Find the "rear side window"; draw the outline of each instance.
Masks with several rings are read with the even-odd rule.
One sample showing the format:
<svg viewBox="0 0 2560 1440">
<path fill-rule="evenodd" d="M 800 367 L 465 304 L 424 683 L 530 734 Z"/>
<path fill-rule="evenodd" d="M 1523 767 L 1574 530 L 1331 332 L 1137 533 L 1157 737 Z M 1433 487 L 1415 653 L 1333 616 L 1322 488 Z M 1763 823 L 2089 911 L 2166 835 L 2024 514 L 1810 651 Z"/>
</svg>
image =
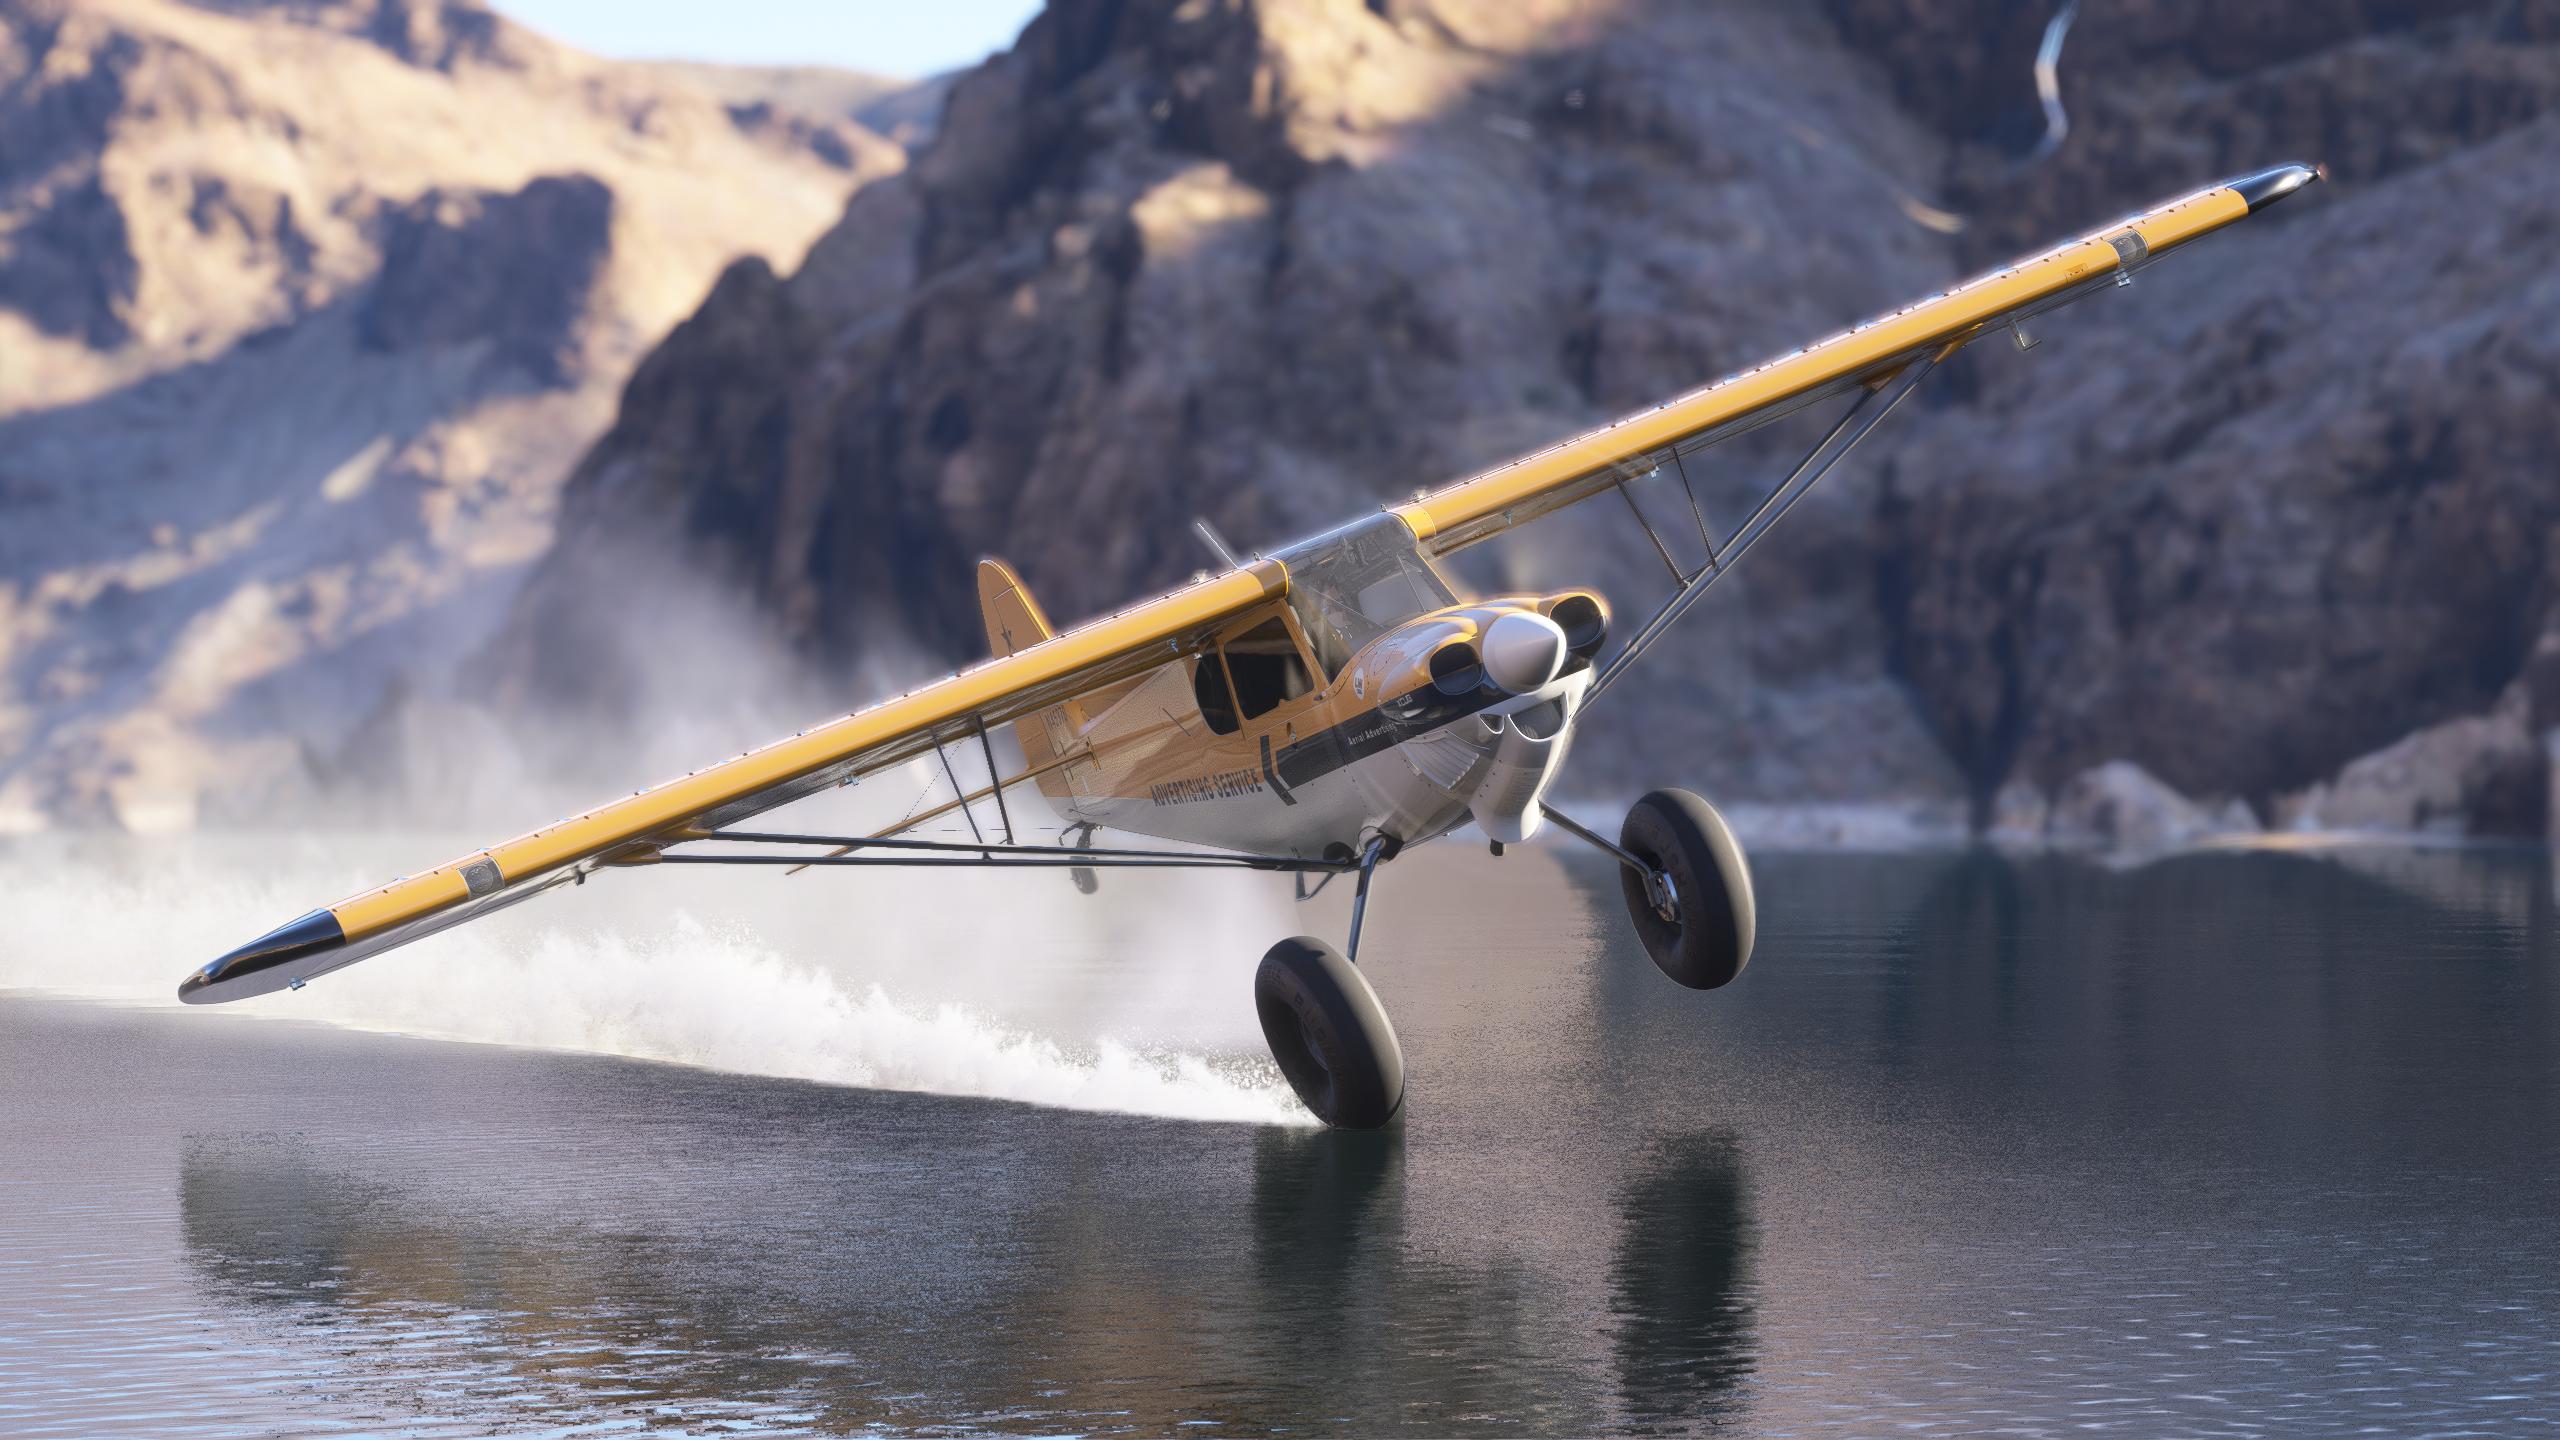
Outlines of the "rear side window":
<svg viewBox="0 0 2560 1440">
<path fill-rule="evenodd" d="M 1233 683 L 1235 703 L 1243 718 L 1256 718 L 1288 700 L 1305 695 L 1313 688 L 1301 654 L 1284 621 L 1276 616 L 1226 643 L 1224 650 L 1228 671 Z"/>
<path fill-rule="evenodd" d="M 1229 689 L 1224 665 L 1215 650 L 1202 654 L 1196 661 L 1194 672 L 1195 699 L 1201 714 L 1211 731 L 1217 734 L 1233 734 L 1239 729 L 1239 721 Z"/>
</svg>

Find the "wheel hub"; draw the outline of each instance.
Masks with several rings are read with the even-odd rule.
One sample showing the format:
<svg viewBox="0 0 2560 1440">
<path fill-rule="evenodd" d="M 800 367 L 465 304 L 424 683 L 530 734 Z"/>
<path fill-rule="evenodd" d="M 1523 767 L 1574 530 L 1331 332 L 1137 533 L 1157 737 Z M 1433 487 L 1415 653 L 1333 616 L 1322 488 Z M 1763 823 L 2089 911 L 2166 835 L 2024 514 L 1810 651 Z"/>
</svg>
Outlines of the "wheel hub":
<svg viewBox="0 0 2560 1440">
<path fill-rule="evenodd" d="M 1645 879 L 1646 894 L 1656 914 L 1667 924 L 1679 924 L 1679 900 L 1675 884 L 1667 871 L 1656 870 L 1648 873 Z"/>
</svg>

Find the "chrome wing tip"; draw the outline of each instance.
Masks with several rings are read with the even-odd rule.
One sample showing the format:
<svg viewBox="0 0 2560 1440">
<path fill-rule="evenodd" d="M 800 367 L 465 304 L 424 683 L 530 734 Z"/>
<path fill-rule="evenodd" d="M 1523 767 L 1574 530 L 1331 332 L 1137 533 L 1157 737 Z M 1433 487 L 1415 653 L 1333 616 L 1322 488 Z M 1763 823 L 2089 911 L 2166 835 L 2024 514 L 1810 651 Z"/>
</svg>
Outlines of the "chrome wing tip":
<svg viewBox="0 0 2560 1440">
<path fill-rule="evenodd" d="M 248 998 L 297 985 L 310 967 L 298 963 L 333 952 L 346 944 L 343 930 L 332 910 L 312 911 L 208 963 L 184 979 L 178 989 L 178 1000 L 190 1004 L 213 1004 Z"/>
</svg>

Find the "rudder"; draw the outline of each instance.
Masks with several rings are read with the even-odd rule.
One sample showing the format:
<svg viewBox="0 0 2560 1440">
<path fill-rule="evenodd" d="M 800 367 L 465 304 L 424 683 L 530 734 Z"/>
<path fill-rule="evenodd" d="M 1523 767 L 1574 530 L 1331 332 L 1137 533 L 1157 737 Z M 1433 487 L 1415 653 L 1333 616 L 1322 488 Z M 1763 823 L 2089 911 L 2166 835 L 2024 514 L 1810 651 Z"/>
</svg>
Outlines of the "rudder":
<svg viewBox="0 0 2560 1440">
<path fill-rule="evenodd" d="M 1017 576 L 1000 559 L 981 559 L 978 569 L 978 591 L 991 652 L 1000 659 L 1052 637 L 1054 633 L 1041 610 Z"/>
<path fill-rule="evenodd" d="M 978 566 L 978 591 L 991 654 L 1001 659 L 1051 638 L 1055 633 L 1042 610 L 1021 581 L 1002 560 L 985 557 Z M 1013 721 L 1013 729 L 1027 766 L 1036 772 L 1052 764 L 1081 731 L 1081 718 L 1068 703 L 1060 703 Z M 1054 800 L 1066 798 L 1065 777 L 1049 769 L 1035 782 L 1040 790 Z"/>
</svg>

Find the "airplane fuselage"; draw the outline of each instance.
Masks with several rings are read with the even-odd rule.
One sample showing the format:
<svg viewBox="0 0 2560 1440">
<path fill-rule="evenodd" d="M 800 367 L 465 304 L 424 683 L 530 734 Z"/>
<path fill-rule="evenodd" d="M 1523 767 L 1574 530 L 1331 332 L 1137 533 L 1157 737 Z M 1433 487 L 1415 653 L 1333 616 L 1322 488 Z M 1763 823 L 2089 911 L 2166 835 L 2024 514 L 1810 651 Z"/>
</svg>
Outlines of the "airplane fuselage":
<svg viewBox="0 0 2560 1440">
<path fill-rule="evenodd" d="M 1504 615 L 1542 616 L 1573 593 L 1555 597 L 1512 596 L 1445 606 L 1396 625 L 1357 651 L 1333 677 L 1247 716 L 1200 702 L 1204 687 L 1215 693 L 1217 653 L 1169 662 L 1113 697 L 1071 736 L 1065 716 L 1056 721 L 1059 763 L 1039 784 L 1064 817 L 1106 828 L 1226 849 L 1309 858 L 1358 854 L 1377 835 L 1408 845 L 1441 835 L 1472 819 L 1495 840 L 1523 840 L 1538 827 L 1537 801 L 1567 756 L 1575 715 L 1592 676 L 1588 653 L 1563 653 L 1552 677 L 1516 693 L 1483 678 L 1472 684 L 1437 684 L 1431 658 L 1448 647 L 1475 644 Z M 1274 607 L 1293 645 L 1305 644 L 1296 616 Z M 1305 646 L 1297 659 L 1302 671 L 1316 650 Z"/>
</svg>

